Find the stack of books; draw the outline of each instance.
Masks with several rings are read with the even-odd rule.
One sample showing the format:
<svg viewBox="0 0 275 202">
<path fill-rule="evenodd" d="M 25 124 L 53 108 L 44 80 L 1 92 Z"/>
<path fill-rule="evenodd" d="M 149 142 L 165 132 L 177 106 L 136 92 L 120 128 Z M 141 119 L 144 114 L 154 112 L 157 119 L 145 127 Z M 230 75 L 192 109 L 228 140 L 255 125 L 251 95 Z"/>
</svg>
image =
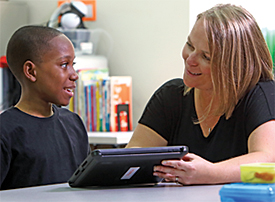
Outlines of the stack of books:
<svg viewBox="0 0 275 202">
<path fill-rule="evenodd" d="M 108 69 L 92 69 L 78 70 L 79 79 L 77 81 L 77 85 L 74 96 L 69 105 L 69 109 L 79 114 L 83 121 L 88 131 L 106 132 L 127 131 L 132 131 L 132 78 L 129 76 L 109 76 Z"/>
</svg>

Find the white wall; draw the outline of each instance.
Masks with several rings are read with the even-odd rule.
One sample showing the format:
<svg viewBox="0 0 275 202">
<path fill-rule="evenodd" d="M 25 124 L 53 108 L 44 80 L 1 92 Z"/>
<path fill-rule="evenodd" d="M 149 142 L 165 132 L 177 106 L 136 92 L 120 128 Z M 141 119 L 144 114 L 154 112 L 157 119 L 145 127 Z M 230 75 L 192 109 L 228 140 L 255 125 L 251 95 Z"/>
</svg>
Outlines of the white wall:
<svg viewBox="0 0 275 202">
<path fill-rule="evenodd" d="M 165 81 L 174 77 L 182 77 L 183 67 L 180 52 L 188 34 L 188 27 L 189 5 L 187 0 L 98 0 L 97 3 L 98 10 L 97 21 L 88 25 L 91 27 L 100 27 L 108 31 L 114 39 L 114 48 L 110 60 L 110 71 L 111 75 L 130 75 L 133 79 L 133 106 L 134 124 L 135 126 L 148 100 L 154 91 Z"/>
<path fill-rule="evenodd" d="M 113 51 L 109 61 L 110 75 L 130 75 L 133 79 L 133 121 L 135 126 L 148 100 L 152 94 L 162 83 L 171 78 L 178 77 L 182 77 L 183 67 L 181 57 L 181 50 L 188 34 L 189 26 L 189 0 L 97 0 L 97 20 L 94 22 L 89 22 L 85 24 L 88 28 L 100 28 L 104 29 L 112 36 L 114 43 Z M 11 1 L 21 1 L 26 2 L 29 6 L 29 20 L 30 24 L 43 24 L 49 19 L 57 4 L 57 0 L 8 0 Z"/>
<path fill-rule="evenodd" d="M 241 5 L 252 13 L 261 27 L 268 27 L 275 26 L 273 14 L 275 1 L 265 0 L 258 1 L 236 0 L 137 0 L 97 0 L 97 20 L 94 22 L 89 22 L 85 24 L 89 28 L 103 28 L 111 35 L 114 41 L 114 47 L 109 62 L 110 71 L 111 75 L 129 75 L 133 77 L 133 110 L 134 126 L 135 126 L 149 98 L 157 87 L 170 78 L 182 76 L 183 68 L 180 52 L 188 34 L 189 30 L 193 26 L 197 14 L 213 6 L 218 3 L 232 3 L 237 5 Z M 30 24 L 45 24 L 57 6 L 57 0 L 8 0 L 11 2 L 27 2 L 29 7 L 28 20 Z"/>
<path fill-rule="evenodd" d="M 7 2 L 9 1 L 0 1 L 0 56 L 2 56 L 6 54 L 6 48 L 8 40 L 13 32 L 21 26 L 28 23 L 28 11 L 27 6 L 23 2 L 18 4 Z M 3 90 L 3 84 L 2 80 L 3 76 L 3 70 L 1 67 L 0 69 L 0 114 L 3 109 L 3 101 L 4 103 L 3 97 L 3 93 L 2 88 Z"/>
<path fill-rule="evenodd" d="M 5 55 L 7 42 L 10 37 L 11 34 L 21 25 L 23 25 L 27 23 L 28 17 L 27 13 L 28 11 L 26 4 L 22 2 L 23 3 L 13 4 L 15 3 L 10 3 L 7 1 L 0 1 L 0 56 Z M 9 16 L 9 14 L 12 14 L 12 17 Z"/>
</svg>

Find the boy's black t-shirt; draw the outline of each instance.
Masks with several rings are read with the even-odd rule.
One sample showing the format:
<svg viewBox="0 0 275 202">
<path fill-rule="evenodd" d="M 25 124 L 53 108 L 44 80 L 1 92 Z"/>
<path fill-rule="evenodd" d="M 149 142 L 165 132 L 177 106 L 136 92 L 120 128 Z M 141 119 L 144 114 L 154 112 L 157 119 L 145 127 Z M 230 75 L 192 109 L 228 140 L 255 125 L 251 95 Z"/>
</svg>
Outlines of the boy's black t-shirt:
<svg viewBox="0 0 275 202">
<path fill-rule="evenodd" d="M 77 168 L 87 156 L 90 150 L 87 134 L 86 130 L 80 118 L 77 114 L 73 113 L 66 109 L 57 107 L 53 105 L 54 115 L 48 118 L 40 118 L 29 115 L 13 107 L 4 112 L 0 115 L 1 129 L 1 176 L 1 189 L 8 189 L 49 184 L 66 182 Z"/>
<path fill-rule="evenodd" d="M 148 103 L 139 121 L 139 123 L 147 126 L 155 131 L 167 140 L 169 145 L 188 145 L 190 153 L 194 153 L 212 162 L 217 162 L 244 154 L 248 153 L 248 148 L 247 143 L 249 136 L 257 127 L 266 122 L 275 119 L 275 86 L 274 81 L 260 82 L 241 100 L 235 108 L 231 118 L 227 120 L 222 116 L 215 127 L 207 138 L 204 137 L 199 124 L 195 125 L 192 121 L 197 119 L 194 102 L 194 90 L 185 96 L 183 95 L 184 87 L 183 79 L 174 79 L 167 82 L 156 91 Z"/>
</svg>

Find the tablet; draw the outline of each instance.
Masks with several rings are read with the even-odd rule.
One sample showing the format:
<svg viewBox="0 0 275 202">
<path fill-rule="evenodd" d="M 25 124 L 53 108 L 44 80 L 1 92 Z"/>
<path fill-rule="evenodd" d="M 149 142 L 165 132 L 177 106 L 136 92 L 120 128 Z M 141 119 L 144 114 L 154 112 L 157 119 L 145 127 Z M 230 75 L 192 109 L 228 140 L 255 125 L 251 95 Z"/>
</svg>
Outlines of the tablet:
<svg viewBox="0 0 275 202">
<path fill-rule="evenodd" d="M 135 148 L 102 149 L 97 149 L 92 151 L 73 174 L 68 182 L 71 187 L 101 186 L 129 185 L 132 184 L 150 184 L 159 182 L 163 179 L 153 175 L 153 167 L 156 165 L 160 165 L 162 160 L 181 159 L 184 155 L 188 153 L 188 146 L 167 146 L 165 147 Z"/>
</svg>

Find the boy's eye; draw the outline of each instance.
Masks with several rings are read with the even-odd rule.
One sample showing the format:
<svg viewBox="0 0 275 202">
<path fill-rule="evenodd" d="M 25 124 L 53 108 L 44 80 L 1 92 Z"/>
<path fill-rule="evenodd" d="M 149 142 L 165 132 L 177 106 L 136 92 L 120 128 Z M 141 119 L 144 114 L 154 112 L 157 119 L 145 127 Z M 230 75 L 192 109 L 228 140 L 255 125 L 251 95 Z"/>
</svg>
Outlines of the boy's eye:
<svg viewBox="0 0 275 202">
<path fill-rule="evenodd" d="M 65 63 L 61 64 L 61 67 L 63 68 L 67 68 L 68 63 Z"/>
</svg>

